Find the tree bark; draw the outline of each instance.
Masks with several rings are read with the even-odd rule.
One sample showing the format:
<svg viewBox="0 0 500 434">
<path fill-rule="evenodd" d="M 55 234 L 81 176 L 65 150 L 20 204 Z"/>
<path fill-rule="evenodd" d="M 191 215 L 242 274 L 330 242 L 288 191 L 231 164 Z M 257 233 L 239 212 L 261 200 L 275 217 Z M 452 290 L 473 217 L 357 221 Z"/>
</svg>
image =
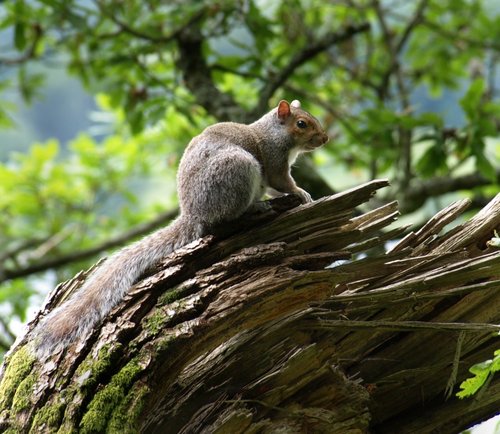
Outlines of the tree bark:
<svg viewBox="0 0 500 434">
<path fill-rule="evenodd" d="M 0 429 L 8 432 L 157 433 L 364 433 L 454 433 L 494 414 L 500 407 L 500 380 L 495 376 L 478 400 L 445 399 L 445 389 L 455 390 L 472 364 L 491 358 L 497 348 L 500 317 L 500 251 L 485 243 L 500 226 L 500 194 L 476 216 L 441 235 L 444 227 L 464 212 L 469 202 L 463 200 L 443 210 L 418 231 L 404 234 L 405 228 L 386 228 L 398 217 L 397 203 L 390 203 L 354 216 L 353 212 L 388 182 L 377 180 L 297 208 L 293 196 L 271 201 L 272 210 L 194 242 L 170 255 L 132 287 L 127 297 L 92 334 L 41 365 L 29 352 L 30 333 L 39 320 L 77 288 L 90 272 L 83 272 L 54 290 L 42 311 L 11 350 L 0 373 Z M 401 239 L 388 252 L 378 253 L 388 240 Z"/>
</svg>

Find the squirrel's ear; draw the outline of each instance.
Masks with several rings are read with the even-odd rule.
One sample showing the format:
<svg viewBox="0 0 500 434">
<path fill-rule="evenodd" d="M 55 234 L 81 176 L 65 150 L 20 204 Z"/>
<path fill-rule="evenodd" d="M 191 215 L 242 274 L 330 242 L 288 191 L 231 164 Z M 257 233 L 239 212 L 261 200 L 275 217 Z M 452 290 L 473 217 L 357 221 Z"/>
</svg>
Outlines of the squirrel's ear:
<svg viewBox="0 0 500 434">
<path fill-rule="evenodd" d="M 278 114 L 278 118 L 283 121 L 287 119 L 290 115 L 291 114 L 290 105 L 286 100 L 281 100 L 279 103 L 277 112 Z"/>
<path fill-rule="evenodd" d="M 301 108 L 301 104 L 299 100 L 293 100 L 290 105 L 291 105 L 291 107 L 297 108 Z"/>
</svg>

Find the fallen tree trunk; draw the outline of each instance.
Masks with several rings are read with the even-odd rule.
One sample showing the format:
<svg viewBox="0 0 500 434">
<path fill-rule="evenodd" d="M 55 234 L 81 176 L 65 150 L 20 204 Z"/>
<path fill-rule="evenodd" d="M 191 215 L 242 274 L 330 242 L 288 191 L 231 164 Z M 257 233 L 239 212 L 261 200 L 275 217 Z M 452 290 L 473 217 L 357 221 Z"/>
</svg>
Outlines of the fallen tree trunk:
<svg viewBox="0 0 500 434">
<path fill-rule="evenodd" d="M 207 237 L 173 253 L 134 286 L 127 297 L 88 338 L 43 364 L 35 361 L 27 349 L 31 331 L 40 318 L 36 318 L 8 354 L 0 378 L 0 428 L 11 432 L 228 433 L 284 432 L 347 433 L 377 432 L 384 433 L 454 433 L 495 413 L 500 407 L 500 380 L 494 377 L 479 400 L 446 399 L 445 394 L 465 378 L 470 365 L 489 358 L 499 346 L 500 300 L 500 251 L 486 244 L 500 224 L 500 195 L 472 219 L 439 236 L 444 227 L 466 209 L 467 201 L 458 202 L 439 213 L 421 229 L 405 236 L 387 252 L 379 253 L 387 241 L 400 238 L 406 228 L 386 229 L 398 217 L 397 203 L 391 203 L 353 217 L 353 211 L 388 183 L 382 179 L 297 208 L 292 197 L 272 201 L 274 211 L 251 219 L 244 229 L 231 228 L 223 234 Z M 54 290 L 42 314 L 46 314 L 78 287 L 89 273 L 82 273 Z"/>
</svg>

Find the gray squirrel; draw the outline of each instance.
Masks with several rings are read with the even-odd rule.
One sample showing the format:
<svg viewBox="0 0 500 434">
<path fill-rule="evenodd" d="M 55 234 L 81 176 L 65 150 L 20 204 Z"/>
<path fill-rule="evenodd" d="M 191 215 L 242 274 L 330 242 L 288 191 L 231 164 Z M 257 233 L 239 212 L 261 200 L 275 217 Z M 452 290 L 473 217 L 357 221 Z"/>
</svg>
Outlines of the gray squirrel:
<svg viewBox="0 0 500 434">
<path fill-rule="evenodd" d="M 192 139 L 185 151 L 179 165 L 177 180 L 180 214 L 171 224 L 122 249 L 105 260 L 73 295 L 42 320 L 34 331 L 34 351 L 40 360 L 60 351 L 80 337 L 85 336 L 123 299 L 127 292 L 144 272 L 174 250 L 210 233 L 210 229 L 225 222 L 235 220 L 257 203 L 262 197 L 267 188 L 274 193 L 295 193 L 304 204 L 312 200 L 309 193 L 297 186 L 290 173 L 290 167 L 300 153 L 312 151 L 328 142 L 328 137 L 317 119 L 301 108 L 299 101 L 295 100 L 290 104 L 282 99 L 278 106 L 256 121 L 248 125 L 230 122 L 218 123 L 208 127 L 200 134 Z"/>
</svg>

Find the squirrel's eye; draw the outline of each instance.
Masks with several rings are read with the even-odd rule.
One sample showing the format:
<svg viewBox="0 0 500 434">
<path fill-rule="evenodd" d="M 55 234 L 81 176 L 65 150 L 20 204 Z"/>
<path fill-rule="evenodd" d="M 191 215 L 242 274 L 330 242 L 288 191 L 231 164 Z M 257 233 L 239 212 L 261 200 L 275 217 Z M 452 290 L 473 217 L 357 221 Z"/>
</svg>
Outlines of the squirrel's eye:
<svg viewBox="0 0 500 434">
<path fill-rule="evenodd" d="M 303 120 L 298 120 L 296 124 L 299 128 L 303 129 L 307 127 L 307 123 Z"/>
</svg>

